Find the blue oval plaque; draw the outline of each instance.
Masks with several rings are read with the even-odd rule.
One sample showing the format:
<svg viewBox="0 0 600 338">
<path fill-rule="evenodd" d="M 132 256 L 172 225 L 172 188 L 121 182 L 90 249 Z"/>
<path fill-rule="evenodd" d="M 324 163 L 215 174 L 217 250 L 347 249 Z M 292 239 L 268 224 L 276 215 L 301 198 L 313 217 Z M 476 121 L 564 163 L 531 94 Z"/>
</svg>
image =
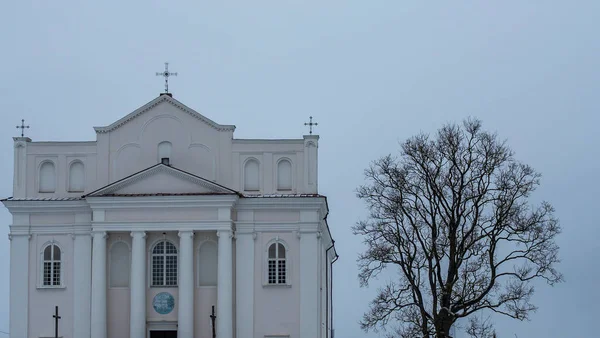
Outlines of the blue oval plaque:
<svg viewBox="0 0 600 338">
<path fill-rule="evenodd" d="M 166 292 L 162 292 L 155 295 L 152 303 L 153 307 L 157 313 L 165 315 L 171 312 L 174 308 L 175 302 L 174 297 L 170 293 Z"/>
</svg>

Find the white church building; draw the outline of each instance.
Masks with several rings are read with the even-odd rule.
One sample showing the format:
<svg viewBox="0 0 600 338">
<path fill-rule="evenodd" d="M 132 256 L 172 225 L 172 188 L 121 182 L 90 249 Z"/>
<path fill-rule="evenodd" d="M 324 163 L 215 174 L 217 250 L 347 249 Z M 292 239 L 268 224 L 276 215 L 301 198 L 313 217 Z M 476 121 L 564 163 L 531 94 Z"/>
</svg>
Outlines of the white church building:
<svg viewBox="0 0 600 338">
<path fill-rule="evenodd" d="M 96 128 L 96 140 L 67 142 L 33 141 L 27 137 L 14 137 L 14 196 L 1 200 L 13 216 L 10 232 L 10 338 L 55 337 L 55 306 L 59 309 L 59 338 L 213 338 L 213 322 L 217 338 L 332 338 L 331 267 L 337 256 L 327 222 L 328 208 L 326 197 L 318 193 L 318 136 L 310 134 L 297 139 L 234 139 L 235 126 L 217 124 L 165 93 L 110 125 Z"/>
</svg>

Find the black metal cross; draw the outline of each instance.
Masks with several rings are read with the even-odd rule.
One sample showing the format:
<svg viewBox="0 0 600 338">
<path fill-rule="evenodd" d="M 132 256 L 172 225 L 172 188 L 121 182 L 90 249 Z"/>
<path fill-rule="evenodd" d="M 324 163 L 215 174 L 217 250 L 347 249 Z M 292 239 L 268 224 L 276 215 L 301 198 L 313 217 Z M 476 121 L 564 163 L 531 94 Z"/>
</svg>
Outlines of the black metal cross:
<svg viewBox="0 0 600 338">
<path fill-rule="evenodd" d="M 177 73 L 169 72 L 168 67 L 168 62 L 165 62 L 165 70 L 162 72 L 156 72 L 156 76 L 163 76 L 165 79 L 165 93 L 168 93 L 168 80 L 170 76 L 177 76 Z"/>
<path fill-rule="evenodd" d="M 215 307 L 213 304 L 212 309 L 212 314 L 210 316 L 212 323 L 212 337 L 215 338 L 216 338 L 216 334 L 215 321 L 216 317 L 215 312 Z"/>
<path fill-rule="evenodd" d="M 54 313 L 53 318 L 55 318 L 55 338 L 57 338 L 59 337 L 58 334 L 59 327 L 58 322 L 61 318 L 58 313 L 58 306 L 55 306 L 55 315 Z"/>
<path fill-rule="evenodd" d="M 304 123 L 305 126 L 309 126 L 310 130 L 310 134 L 312 134 L 312 132 L 313 126 L 317 126 L 319 124 L 317 123 L 313 123 L 312 119 L 314 118 L 311 115 L 310 117 L 310 122 L 308 123 Z"/>
<path fill-rule="evenodd" d="M 17 129 L 21 129 L 21 137 L 24 137 L 24 129 L 27 129 L 31 127 L 29 126 L 25 126 L 24 121 L 24 119 L 22 119 L 22 123 L 21 126 L 16 126 Z"/>
</svg>

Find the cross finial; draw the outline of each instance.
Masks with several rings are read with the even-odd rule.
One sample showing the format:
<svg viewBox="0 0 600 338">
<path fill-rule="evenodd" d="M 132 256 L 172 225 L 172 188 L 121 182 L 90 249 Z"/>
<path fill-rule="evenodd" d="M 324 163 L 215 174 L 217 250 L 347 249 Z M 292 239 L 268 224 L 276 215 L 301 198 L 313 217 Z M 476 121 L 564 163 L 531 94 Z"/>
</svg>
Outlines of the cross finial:
<svg viewBox="0 0 600 338">
<path fill-rule="evenodd" d="M 22 121 L 21 126 L 16 126 L 17 129 L 21 129 L 21 137 L 24 137 L 24 129 L 27 129 L 31 127 L 29 126 L 25 126 L 24 121 L 24 119 L 22 119 Z"/>
<path fill-rule="evenodd" d="M 319 124 L 317 123 L 313 123 L 313 118 L 314 117 L 310 116 L 310 122 L 306 123 L 304 123 L 305 126 L 309 126 L 309 133 L 312 134 L 313 128 L 313 126 L 317 126 Z"/>
<path fill-rule="evenodd" d="M 165 62 L 165 70 L 162 72 L 156 72 L 156 76 L 163 76 L 165 79 L 165 93 L 169 93 L 168 88 L 168 80 L 170 76 L 177 76 L 177 73 L 169 72 L 168 66 L 168 62 Z"/>
</svg>

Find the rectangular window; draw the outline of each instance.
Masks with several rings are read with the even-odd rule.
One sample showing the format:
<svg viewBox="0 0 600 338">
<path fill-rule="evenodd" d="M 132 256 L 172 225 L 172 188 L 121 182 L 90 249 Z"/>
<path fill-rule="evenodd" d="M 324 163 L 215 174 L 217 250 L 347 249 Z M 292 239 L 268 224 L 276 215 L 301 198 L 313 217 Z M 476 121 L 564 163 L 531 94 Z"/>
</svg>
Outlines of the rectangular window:
<svg viewBox="0 0 600 338">
<path fill-rule="evenodd" d="M 53 279 L 52 285 L 54 286 L 58 286 L 60 285 L 61 263 L 59 262 L 54 262 Z"/>
<path fill-rule="evenodd" d="M 275 284 L 277 283 L 277 279 L 276 262 L 275 260 L 269 260 L 268 263 L 268 283 L 271 284 Z"/>
<path fill-rule="evenodd" d="M 281 284 L 285 284 L 286 282 L 286 264 L 285 260 L 279 260 L 278 263 L 278 283 Z"/>
<path fill-rule="evenodd" d="M 53 263 L 49 262 L 44 262 L 43 265 L 43 285 L 46 286 L 51 286 L 52 284 L 51 265 Z"/>
<path fill-rule="evenodd" d="M 177 256 L 166 256 L 166 281 L 165 285 L 168 286 L 176 286 L 177 284 Z"/>
<path fill-rule="evenodd" d="M 164 266 L 163 261 L 164 257 L 162 256 L 153 256 L 152 267 L 152 285 L 155 286 L 162 286 L 164 282 Z"/>
</svg>

